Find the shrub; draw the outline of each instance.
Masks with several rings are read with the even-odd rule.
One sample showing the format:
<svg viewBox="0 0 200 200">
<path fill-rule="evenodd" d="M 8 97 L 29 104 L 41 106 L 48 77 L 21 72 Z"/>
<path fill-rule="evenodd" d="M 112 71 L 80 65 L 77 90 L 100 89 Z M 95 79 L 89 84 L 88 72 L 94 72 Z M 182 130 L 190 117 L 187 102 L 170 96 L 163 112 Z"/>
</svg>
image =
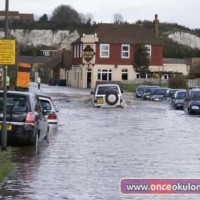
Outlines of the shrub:
<svg viewBox="0 0 200 200">
<path fill-rule="evenodd" d="M 174 75 L 176 76 L 172 76 L 169 80 L 168 85 L 170 88 L 175 88 L 179 89 L 177 88 L 187 89 L 188 85 L 187 87 L 187 80 L 185 76 L 181 75 Z"/>
</svg>

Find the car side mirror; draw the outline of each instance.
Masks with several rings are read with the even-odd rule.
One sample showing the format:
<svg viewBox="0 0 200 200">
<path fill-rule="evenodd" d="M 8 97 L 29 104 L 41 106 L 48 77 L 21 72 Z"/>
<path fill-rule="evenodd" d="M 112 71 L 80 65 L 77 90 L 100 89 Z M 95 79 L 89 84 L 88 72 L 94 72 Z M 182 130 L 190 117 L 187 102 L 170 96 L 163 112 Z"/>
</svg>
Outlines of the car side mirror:
<svg viewBox="0 0 200 200">
<path fill-rule="evenodd" d="M 122 91 L 121 89 L 121 93 L 124 93 L 123 89 Z"/>
<path fill-rule="evenodd" d="M 94 95 L 94 91 L 91 91 L 90 94 L 93 95 Z"/>
</svg>

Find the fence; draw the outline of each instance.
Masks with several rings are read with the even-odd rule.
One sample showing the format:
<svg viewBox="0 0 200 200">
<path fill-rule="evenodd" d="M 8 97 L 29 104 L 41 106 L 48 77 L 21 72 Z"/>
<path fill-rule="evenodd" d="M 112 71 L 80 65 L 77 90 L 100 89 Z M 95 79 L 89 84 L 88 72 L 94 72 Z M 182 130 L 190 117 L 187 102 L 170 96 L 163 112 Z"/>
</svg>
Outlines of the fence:
<svg viewBox="0 0 200 200">
<path fill-rule="evenodd" d="M 123 84 L 160 84 L 158 85 L 163 84 L 167 84 L 168 82 L 168 80 L 166 79 L 151 79 L 139 78 L 141 79 L 128 80 L 124 80 L 120 82 Z M 200 79 L 188 79 L 188 86 L 189 88 L 200 87 Z"/>
<path fill-rule="evenodd" d="M 142 78 L 138 79 L 130 80 L 124 80 L 120 82 L 123 84 L 167 84 L 168 82 L 168 80 L 166 79 L 149 79 Z"/>
</svg>

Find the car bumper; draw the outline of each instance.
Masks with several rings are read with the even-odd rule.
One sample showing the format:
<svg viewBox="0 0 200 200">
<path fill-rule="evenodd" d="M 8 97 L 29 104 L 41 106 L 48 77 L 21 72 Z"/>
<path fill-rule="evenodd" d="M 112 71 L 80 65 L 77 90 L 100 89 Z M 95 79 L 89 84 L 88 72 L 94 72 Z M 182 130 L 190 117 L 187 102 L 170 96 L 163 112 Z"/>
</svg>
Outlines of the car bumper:
<svg viewBox="0 0 200 200">
<path fill-rule="evenodd" d="M 33 143 L 35 136 L 36 130 L 35 132 L 35 127 L 31 125 L 15 125 L 11 124 L 12 126 L 12 130 L 7 130 L 7 144 L 10 145 L 29 145 Z M 0 130 L 0 136 L 1 136 L 2 133 L 2 130 Z M 0 138 L 0 142 L 1 141 L 1 137 Z"/>
<path fill-rule="evenodd" d="M 175 103 L 175 108 L 178 109 L 183 109 L 184 108 L 184 104 L 178 103 L 176 105 Z"/>
<path fill-rule="evenodd" d="M 194 109 L 190 108 L 190 113 L 188 114 L 193 114 L 200 115 L 200 109 Z"/>
</svg>

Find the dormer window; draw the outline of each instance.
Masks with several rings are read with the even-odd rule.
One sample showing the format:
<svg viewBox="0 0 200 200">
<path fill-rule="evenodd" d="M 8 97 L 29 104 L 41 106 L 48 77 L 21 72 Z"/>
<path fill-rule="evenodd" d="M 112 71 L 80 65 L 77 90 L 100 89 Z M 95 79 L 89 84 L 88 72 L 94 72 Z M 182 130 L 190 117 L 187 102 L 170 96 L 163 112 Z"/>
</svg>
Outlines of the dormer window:
<svg viewBox="0 0 200 200">
<path fill-rule="evenodd" d="M 109 58 L 109 52 L 110 48 L 109 44 L 100 44 L 100 57 L 103 58 Z"/>
<path fill-rule="evenodd" d="M 125 59 L 130 57 L 130 45 L 126 44 L 123 44 L 121 47 L 121 58 L 125 58 Z"/>
</svg>

